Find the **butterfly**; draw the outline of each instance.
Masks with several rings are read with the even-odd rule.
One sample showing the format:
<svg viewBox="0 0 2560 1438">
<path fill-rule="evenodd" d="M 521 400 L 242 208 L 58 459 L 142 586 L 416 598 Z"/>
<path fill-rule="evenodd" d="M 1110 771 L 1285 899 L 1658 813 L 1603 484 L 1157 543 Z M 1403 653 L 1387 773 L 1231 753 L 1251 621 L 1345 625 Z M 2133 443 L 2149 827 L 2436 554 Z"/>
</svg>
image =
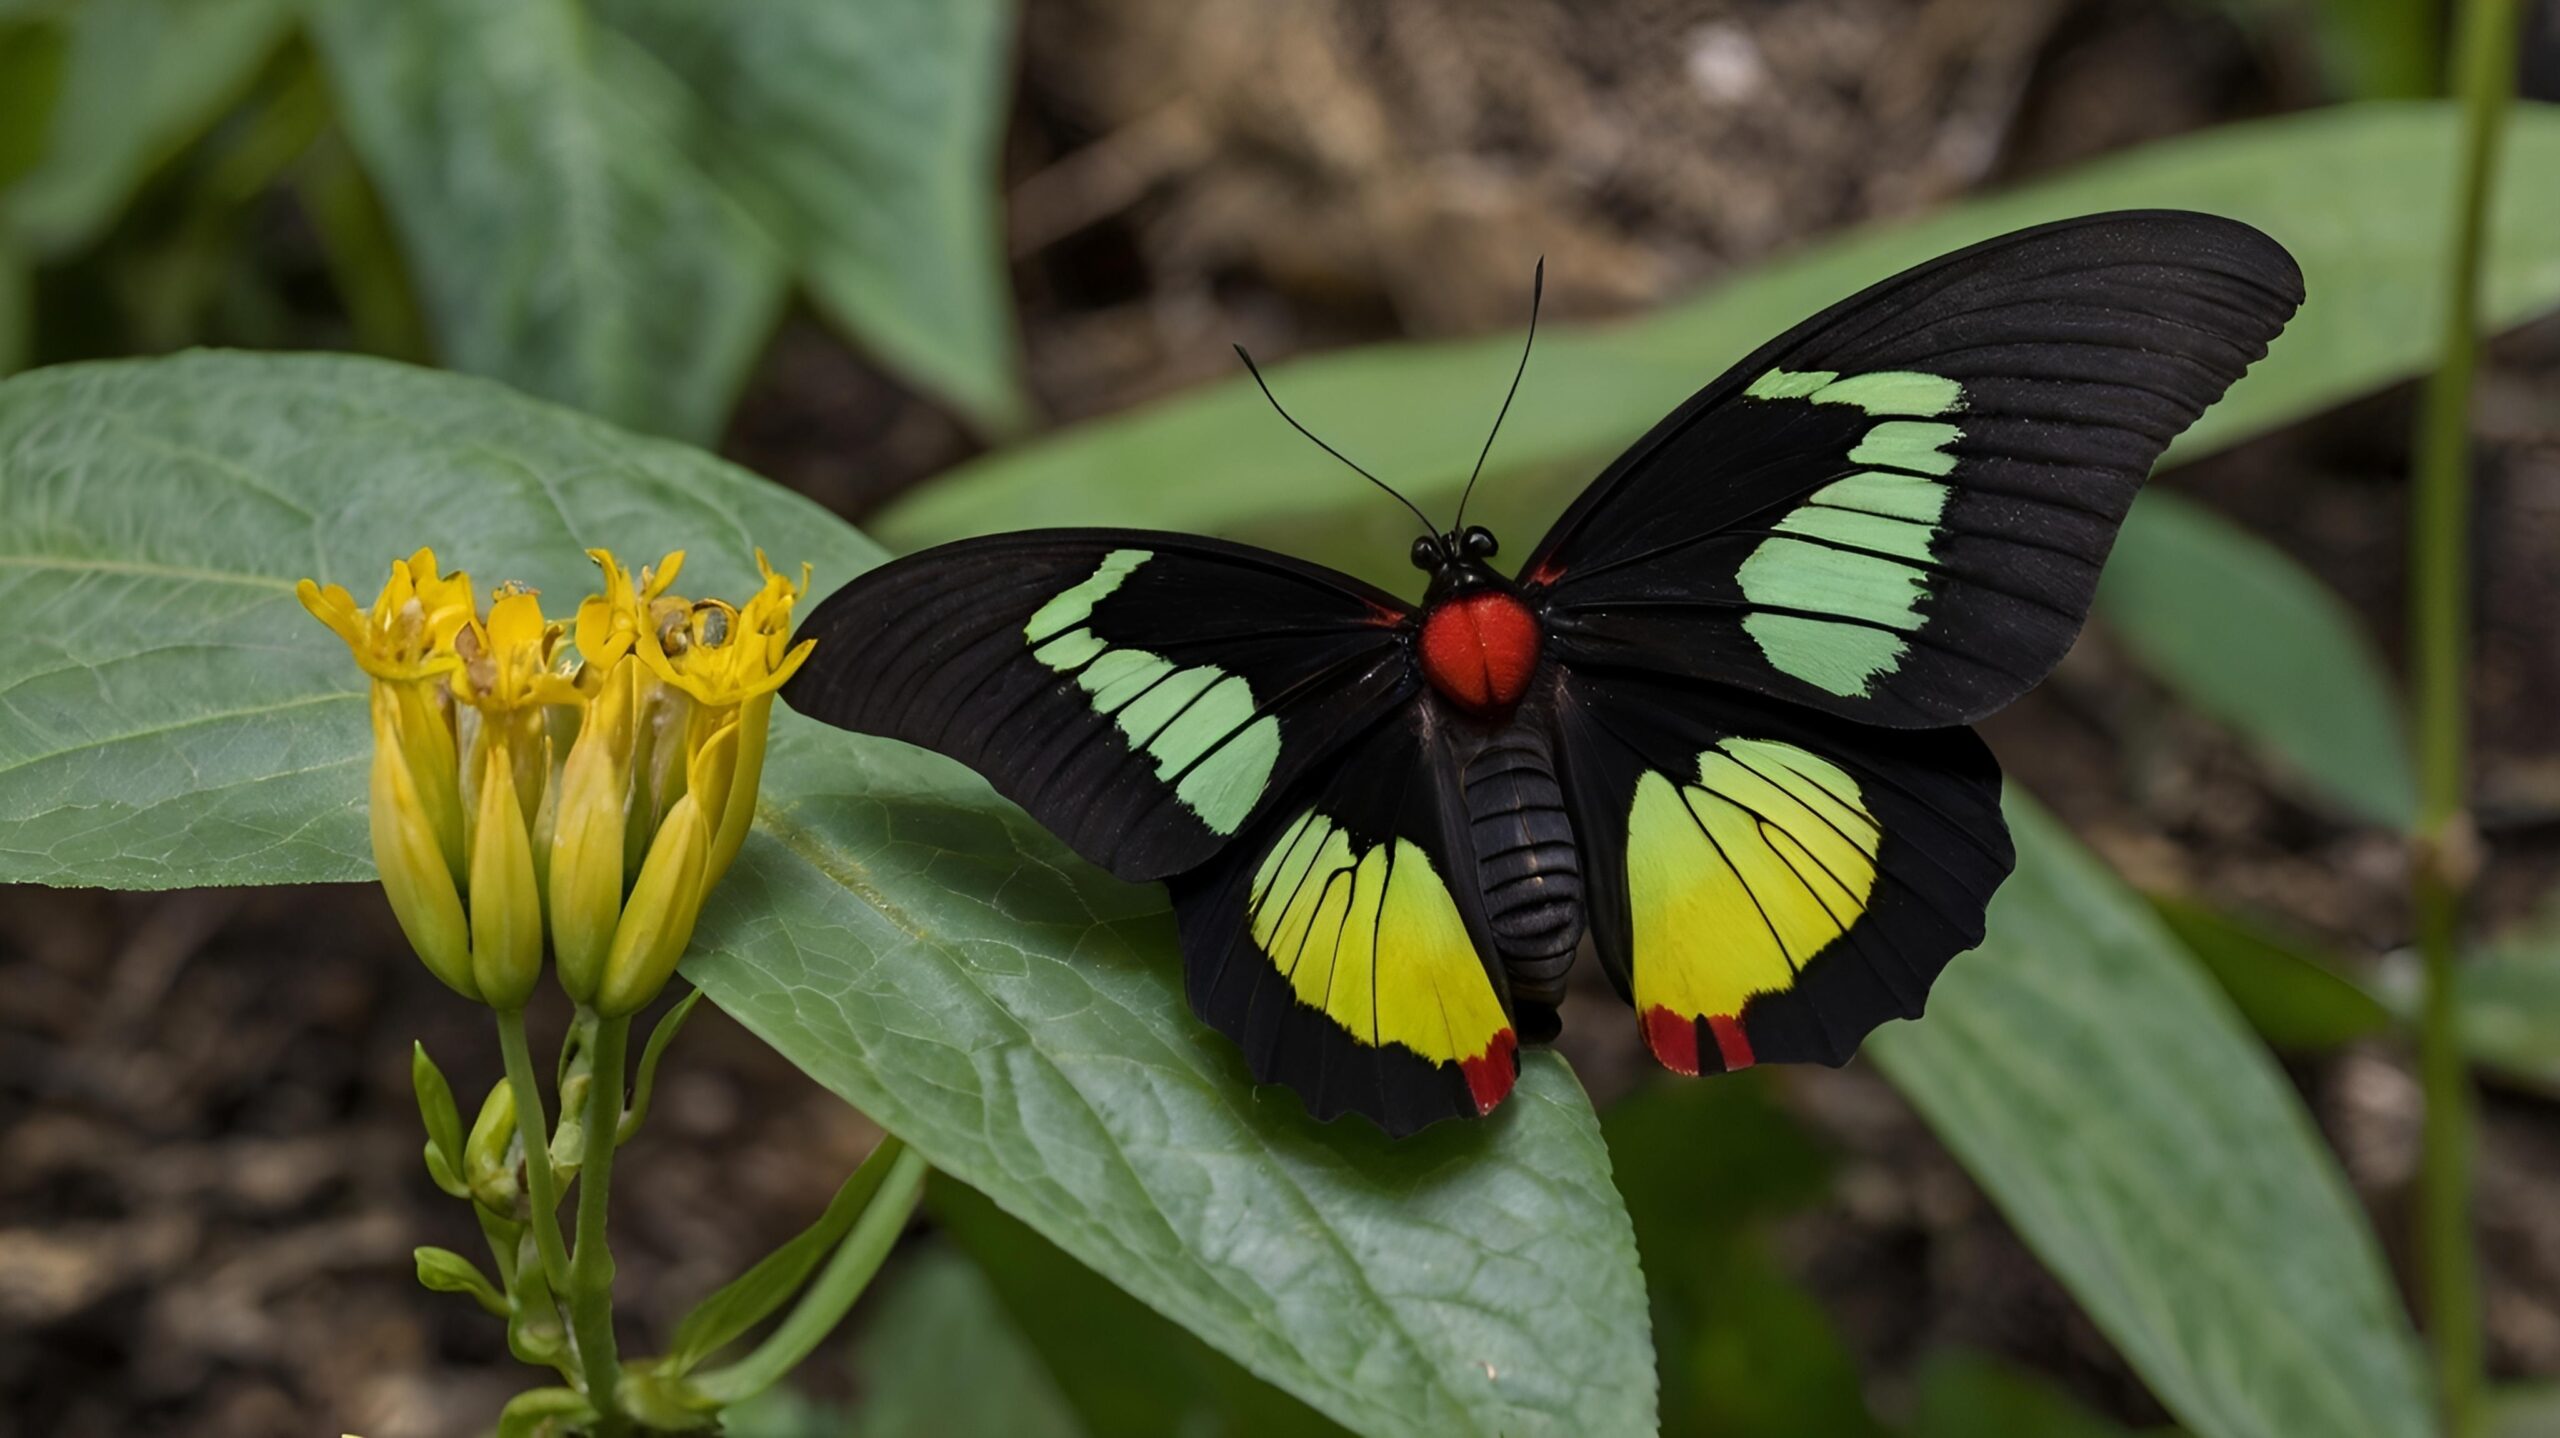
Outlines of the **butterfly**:
<svg viewBox="0 0 2560 1438">
<path fill-rule="evenodd" d="M 1795 326 L 1694 394 L 1607 466 L 1508 576 L 1486 528 L 1425 523 L 1411 556 L 1428 580 L 1419 604 L 1322 566 L 1239 543 L 1134 529 L 1050 529 L 969 538 L 888 562 L 838 589 L 804 624 L 817 652 L 782 693 L 802 714 L 957 757 L 1091 862 L 1126 880 L 1168 882 L 1192 1009 L 1239 1046 L 1254 1080 L 1288 1084 L 1322 1120 L 1356 1111 L 1394 1134 L 1497 1108 L 1516 1081 L 1519 1045 L 1553 1038 L 1568 971 L 1586 937 L 1656 1060 L 1692 1075 L 1776 1062 L 1843 1063 L 1880 1022 L 1919 1016 L 1936 975 L 1983 936 L 1987 902 L 2013 866 L 1995 758 L 1968 727 L 2040 682 L 2077 637 L 2120 522 L 2162 449 L 2260 358 L 2303 298 L 2298 266 L 2263 232 L 2213 215 L 2159 211 L 2092 215 L 1995 237 L 1888 278 Z"/>
</svg>

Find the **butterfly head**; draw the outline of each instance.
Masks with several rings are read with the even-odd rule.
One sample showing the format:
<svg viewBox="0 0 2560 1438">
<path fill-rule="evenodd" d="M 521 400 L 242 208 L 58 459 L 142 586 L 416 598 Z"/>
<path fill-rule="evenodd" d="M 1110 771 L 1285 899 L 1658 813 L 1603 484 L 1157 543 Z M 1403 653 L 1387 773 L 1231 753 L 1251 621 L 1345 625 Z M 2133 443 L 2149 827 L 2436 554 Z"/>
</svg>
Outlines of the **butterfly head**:
<svg viewBox="0 0 2560 1438">
<path fill-rule="evenodd" d="M 1491 568 L 1488 562 L 1498 551 L 1498 541 L 1491 531 L 1482 526 L 1469 526 L 1464 529 L 1417 537 L 1410 552 L 1413 565 L 1430 576 L 1425 605 L 1473 590 L 1488 588 L 1510 589 L 1510 582 Z"/>
</svg>

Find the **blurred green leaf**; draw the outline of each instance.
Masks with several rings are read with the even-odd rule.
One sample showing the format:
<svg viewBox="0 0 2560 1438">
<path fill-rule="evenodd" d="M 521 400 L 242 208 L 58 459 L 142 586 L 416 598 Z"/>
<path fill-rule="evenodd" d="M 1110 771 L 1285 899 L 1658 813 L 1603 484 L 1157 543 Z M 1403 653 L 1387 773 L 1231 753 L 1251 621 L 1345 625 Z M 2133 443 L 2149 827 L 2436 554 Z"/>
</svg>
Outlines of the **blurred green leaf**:
<svg viewBox="0 0 2560 1438">
<path fill-rule="evenodd" d="M 2520 1385 L 2502 1390 L 2489 1393 L 2483 1438 L 2547 1438 L 2560 1431 L 2560 1384 L 2544 1382 Z"/>
<path fill-rule="evenodd" d="M 449 363 L 644 429 L 703 440 L 715 435 L 778 310 L 786 279 L 782 258 L 754 222 L 672 140 L 700 124 L 687 95 L 599 40 L 574 0 L 319 0 L 314 19 L 346 131 L 390 214 L 441 356 Z"/>
<path fill-rule="evenodd" d="M 54 28 L 58 41 L 23 40 L 17 43 L 59 45 L 53 102 L 41 135 L 40 158 L 28 163 L 0 193 L 0 238 L 14 240 L 36 259 L 52 258 L 89 241 L 118 216 L 141 183 L 243 94 L 260 66 L 283 39 L 297 7 L 287 0 L 84 0 L 78 4 L 14 20 L 10 29 Z"/>
<path fill-rule="evenodd" d="M 861 1433 L 867 1438 L 938 1438 L 942 1435 L 1002 1435 L 1006 1438 L 1076 1438 L 1085 1431 L 1038 1356 L 1029 1349 L 980 1271 L 963 1256 L 937 1244 L 913 1255 L 864 1321 L 864 1336 L 854 1364 L 862 1380 Z"/>
<path fill-rule="evenodd" d="M 19 19 L 0 14 L 0 195 L 44 158 L 54 109 L 60 93 L 69 46 L 67 27 L 48 17 Z"/>
<path fill-rule="evenodd" d="M 2243 1016 L 2271 1043 L 2282 1049 L 2313 1051 L 2333 1048 L 2380 1031 L 2392 1022 L 2391 1010 L 2342 972 L 2339 965 L 2306 940 L 2183 897 L 2152 895 L 2151 906 L 2166 925 L 2203 964 Z"/>
<path fill-rule="evenodd" d="M 1254 1090 L 1233 1047 L 1189 1015 L 1162 890 L 1117 884 L 1083 865 L 960 766 L 899 744 L 847 736 L 781 713 L 776 719 L 760 828 L 706 911 L 687 975 L 749 1028 L 925 1155 L 1249 1368 L 1354 1429 L 1454 1434 L 1635 1433 L 1653 1428 L 1654 1382 L 1642 1275 L 1594 1115 L 1562 1060 L 1535 1054 L 1499 1116 L 1397 1142 L 1359 1124 L 1315 1125 L 1285 1090 Z M 813 505 L 717 460 L 463 378 L 345 357 L 205 354 L 36 372 L 0 384 L 0 580 L 20 637 L 0 663 L 0 881 L 159 886 L 362 879 L 371 871 L 362 809 L 367 735 L 360 677 L 335 639 L 298 609 L 290 581 L 309 573 L 369 592 L 390 557 L 429 542 L 444 560 L 569 598 L 592 585 L 585 547 L 642 555 L 688 546 L 687 589 L 746 593 L 754 543 L 813 562 L 829 586 L 876 561 L 876 549 Z"/>
<path fill-rule="evenodd" d="M 753 6 L 705 6 L 693 0 L 600 0 L 598 16 L 642 46 L 686 85 L 712 120 L 706 162 L 753 210 L 799 269 L 818 302 L 893 368 L 956 405 L 984 429 L 1008 429 L 1024 419 L 998 202 L 1001 127 L 1010 97 L 1009 43 L 1015 18 L 1010 0 L 766 0 Z"/>
<path fill-rule="evenodd" d="M 1097 1434 L 1182 1434 L 1200 1438 L 1320 1438 L 1343 1430 L 1280 1390 L 1273 1388 L 1083 1265 L 975 1191 L 946 1178 L 935 1181 L 927 1201 L 935 1218 L 976 1263 L 1014 1324 L 1036 1350 L 1088 1430 Z"/>
<path fill-rule="evenodd" d="M 2141 149 L 2002 196 L 1960 204 L 1918 223 L 1858 233 L 1628 324 L 1557 329 L 1542 339 L 1472 508 L 1520 551 L 1611 453 L 1752 347 L 1863 285 L 1962 244 L 2050 218 L 2126 206 L 2178 206 L 2219 212 L 2263 226 L 2297 254 L 2311 297 L 2272 353 L 2172 449 L 2173 458 L 2197 457 L 2427 367 L 2439 341 L 2441 294 L 2409 276 L 2440 273 L 2456 116 L 2444 105 L 2358 105 L 2218 129 Z M 995 529 L 1060 524 L 1131 525 L 1260 538 L 1410 592 L 1410 518 L 1289 432 L 1242 377 L 1172 400 L 1070 428 L 1055 438 L 988 456 L 912 493 L 876 518 L 874 532 L 901 549 Z M 1452 509 L 1518 355 L 1516 335 L 1463 344 L 1377 346 L 1296 362 L 1269 373 L 1275 391 L 1301 421 L 1438 513 Z M 2488 314 L 2512 322 L 2560 303 L 2560 187 L 2537 181 L 2560 169 L 2560 108 L 2519 105 L 2507 133 L 2506 173 L 2487 275 Z"/>
<path fill-rule="evenodd" d="M 2221 0 L 2221 6 L 2242 22 L 2273 33 L 2281 42 L 2290 32 L 2307 35 L 2331 94 L 2341 98 L 2372 100 L 2424 99 L 2443 91 L 2442 16 L 2438 0 Z"/>
<path fill-rule="evenodd" d="M 2281 551 L 2210 511 L 2173 493 L 2154 490 L 2135 507 L 2100 584 L 2098 609 L 2129 648 L 2182 698 L 2247 739 L 2295 787 L 2348 816 L 2402 830 L 2415 820 L 2416 786 L 2394 684 L 2355 615 L 2338 596 Z"/>
<path fill-rule="evenodd" d="M 2033 801 L 2013 796 L 2008 808 L 2020 865 L 1993 903 L 1984 947 L 1952 964 L 1931 995 L 1927 1021 L 1886 1026 L 1868 1049 L 2173 1414 L 2203 1438 L 2415 1438 L 2434 1431 L 2414 1338 L 2365 1219 L 2297 1097 L 2260 1045 L 2144 906 Z"/>
<path fill-rule="evenodd" d="M 2546 907 L 2544 912 L 2509 929 L 2463 959 L 2456 969 L 2459 1022 L 2464 1050 L 2472 1060 L 2530 1088 L 2560 1096 L 2560 907 Z M 2377 986 L 2383 1002 L 2410 1022 L 2416 1022 L 2421 1000 L 2421 979 L 2413 955 L 2397 954 L 2382 969 Z"/>
<path fill-rule="evenodd" d="M 1905 1438 L 2134 1438 L 2131 1430 L 2094 1414 L 2047 1379 L 1993 1356 L 1960 1350 L 1942 1350 L 1925 1357 L 1917 1372 L 1912 1419 L 1904 1431 Z"/>
<path fill-rule="evenodd" d="M 1665 1433 L 1723 1438 L 1855 1438 L 1882 1432 L 1866 1409 L 1857 1363 L 1814 1296 L 1785 1271 L 1770 1248 L 1769 1221 L 1819 1200 L 1828 1192 L 1829 1160 L 1797 1123 L 1771 1101 L 1772 1075 L 1757 1072 L 1711 1083 L 1656 1082 L 1615 1105 L 1602 1120 L 1615 1175 L 1633 1222 L 1654 1310 Z M 1702 1161 L 1701 1137 L 1711 1136 L 1712 1161 Z"/>
</svg>

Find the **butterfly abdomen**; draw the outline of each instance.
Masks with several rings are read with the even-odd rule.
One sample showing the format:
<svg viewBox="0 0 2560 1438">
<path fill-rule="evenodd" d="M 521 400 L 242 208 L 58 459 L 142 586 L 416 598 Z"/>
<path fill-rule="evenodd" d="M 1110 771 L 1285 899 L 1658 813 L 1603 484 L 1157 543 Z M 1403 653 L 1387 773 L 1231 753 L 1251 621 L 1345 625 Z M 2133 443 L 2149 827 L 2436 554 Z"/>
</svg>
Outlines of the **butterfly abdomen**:
<svg viewBox="0 0 2560 1438">
<path fill-rule="evenodd" d="M 1562 998 L 1565 977 L 1585 928 L 1580 859 L 1546 742 L 1541 734 L 1524 726 L 1508 729 L 1479 750 L 1466 764 L 1464 782 L 1476 868 L 1490 928 L 1516 1000 L 1550 1008 Z"/>
</svg>

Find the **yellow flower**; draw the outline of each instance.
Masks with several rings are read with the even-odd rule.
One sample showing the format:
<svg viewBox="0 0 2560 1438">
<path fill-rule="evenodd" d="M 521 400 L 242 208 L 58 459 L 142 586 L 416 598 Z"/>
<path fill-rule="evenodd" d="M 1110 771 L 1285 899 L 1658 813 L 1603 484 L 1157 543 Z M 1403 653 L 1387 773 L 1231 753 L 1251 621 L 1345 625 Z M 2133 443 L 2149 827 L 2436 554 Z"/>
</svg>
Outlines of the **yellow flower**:
<svg viewBox="0 0 2560 1438">
<path fill-rule="evenodd" d="M 603 592 L 581 606 L 577 637 L 590 662 L 578 684 L 593 697 L 564 769 L 550 853 L 551 920 L 563 989 L 610 1017 L 635 1011 L 655 998 L 688 945 L 704 897 L 733 860 L 751 822 L 775 690 L 805 659 L 812 645 L 789 642 L 791 608 L 808 581 L 793 584 L 756 555 L 764 584 L 743 608 L 718 600 L 689 601 L 668 592 L 684 554 L 670 553 L 634 584 L 610 554 L 592 552 L 603 573 Z"/>
<path fill-rule="evenodd" d="M 792 582 L 756 555 L 763 584 L 743 606 L 670 594 L 685 558 L 679 550 L 633 576 L 607 551 L 588 551 L 601 570 L 600 591 L 580 603 L 573 628 L 545 617 L 535 590 L 502 584 L 477 613 L 466 574 L 438 575 L 430 550 L 400 562 L 370 611 L 337 586 L 299 585 L 306 607 L 343 638 L 373 682 L 372 834 L 386 893 L 412 945 L 438 976 L 464 996 L 503 1009 L 522 1008 L 539 976 L 547 937 L 570 997 L 616 1017 L 654 999 L 687 947 L 705 895 L 731 864 L 752 821 L 775 693 L 813 646 L 790 644 L 791 612 L 809 577 Z"/>
<path fill-rule="evenodd" d="M 370 610 L 360 610 L 343 587 L 302 580 L 296 590 L 304 606 L 345 641 L 358 664 L 372 679 L 370 711 L 374 748 L 369 782 L 371 839 L 387 895 L 406 935 L 432 972 L 467 997 L 481 997 L 469 963 L 469 942 L 459 886 L 467 851 L 467 824 L 460 792 L 455 717 L 443 677 L 462 666 L 452 642 L 471 619 L 471 585 L 466 573 L 440 574 L 432 551 L 424 548 L 392 565 L 389 578 Z"/>
</svg>

